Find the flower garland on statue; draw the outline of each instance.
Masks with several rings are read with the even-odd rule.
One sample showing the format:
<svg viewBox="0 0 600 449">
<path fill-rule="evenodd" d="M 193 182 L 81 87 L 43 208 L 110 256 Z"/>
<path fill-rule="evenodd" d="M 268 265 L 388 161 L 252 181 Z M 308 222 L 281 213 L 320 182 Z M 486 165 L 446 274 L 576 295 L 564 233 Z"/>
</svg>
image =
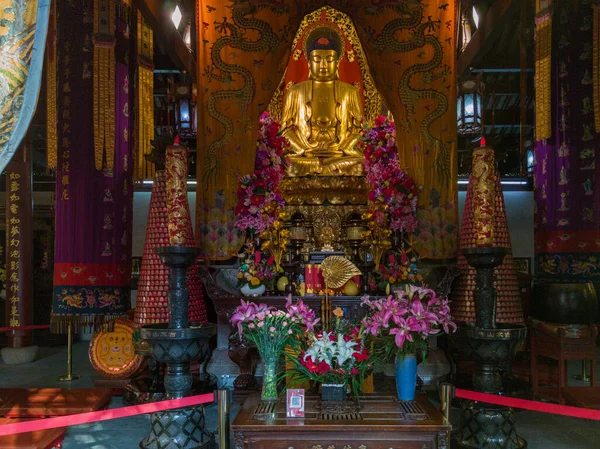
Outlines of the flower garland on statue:
<svg viewBox="0 0 600 449">
<path fill-rule="evenodd" d="M 419 188 L 415 182 L 400 166 L 396 137 L 395 124 L 382 115 L 375 119 L 373 127 L 365 131 L 361 140 L 363 150 L 366 179 L 369 185 L 367 212 L 362 217 L 367 222 L 368 228 L 364 235 L 364 244 L 372 247 L 375 270 L 386 283 L 391 284 L 397 282 L 418 280 L 416 270 L 406 259 L 405 254 L 411 250 L 406 250 L 402 241 L 402 266 L 394 267 L 395 260 L 384 260 L 380 267 L 380 262 L 384 254 L 392 246 L 390 237 L 393 231 L 399 231 L 403 234 L 413 232 L 417 227 L 417 209 Z"/>
<path fill-rule="evenodd" d="M 237 193 L 238 202 L 235 209 L 236 219 L 235 226 L 242 231 L 247 233 L 248 237 L 243 250 L 238 256 L 240 260 L 240 267 L 237 275 L 239 288 L 247 283 L 254 288 L 264 284 L 268 286 L 272 281 L 276 271 L 273 257 L 266 258 L 262 256 L 256 245 L 255 237 L 269 229 L 276 222 L 285 203 L 283 196 L 279 188 L 289 162 L 288 158 L 284 156 L 284 150 L 289 144 L 286 138 L 279 135 L 280 123 L 272 118 L 265 112 L 260 116 L 254 172 L 240 178 Z"/>
<path fill-rule="evenodd" d="M 408 233 L 413 232 L 417 226 L 417 209 L 419 189 L 415 182 L 400 166 L 396 141 L 396 133 L 395 124 L 382 115 L 375 119 L 374 126 L 366 132 L 361 140 L 363 148 L 366 179 L 371 188 L 368 194 L 368 208 L 373 214 L 375 221 L 382 226 Z"/>
<path fill-rule="evenodd" d="M 279 135 L 280 123 L 272 118 L 265 111 L 260 118 L 254 172 L 243 176 L 239 179 L 239 187 L 237 193 L 238 202 L 235 209 L 236 219 L 235 226 L 242 231 L 259 234 L 265 231 L 278 217 L 278 212 L 285 203 L 279 185 L 285 174 L 286 168 L 289 164 L 289 160 L 284 155 L 284 150 L 289 144 L 286 138 Z"/>
</svg>

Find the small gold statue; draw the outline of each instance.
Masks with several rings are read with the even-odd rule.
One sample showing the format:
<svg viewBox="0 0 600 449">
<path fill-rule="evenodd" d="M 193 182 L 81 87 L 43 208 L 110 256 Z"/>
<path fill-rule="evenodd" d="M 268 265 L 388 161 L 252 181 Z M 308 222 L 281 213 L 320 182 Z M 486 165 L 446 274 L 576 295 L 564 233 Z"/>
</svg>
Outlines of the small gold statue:
<svg viewBox="0 0 600 449">
<path fill-rule="evenodd" d="M 342 54 L 343 38 L 333 29 L 326 27 L 319 27 L 312 31 L 307 38 L 305 54 L 308 60 L 309 79 L 293 86 L 287 91 L 284 104 L 282 126 L 282 133 L 290 142 L 289 152 L 291 163 L 288 169 L 288 176 L 304 176 L 309 175 L 332 176 L 344 175 L 353 176 L 363 176 L 363 153 L 357 145 L 360 136 L 363 113 L 359 90 L 354 86 L 339 80 L 338 69 Z"/>
<path fill-rule="evenodd" d="M 324 226 L 321 231 L 320 239 L 321 245 L 322 243 L 321 251 L 326 252 L 333 252 L 334 250 L 332 244 L 335 238 L 332 226 Z"/>
</svg>

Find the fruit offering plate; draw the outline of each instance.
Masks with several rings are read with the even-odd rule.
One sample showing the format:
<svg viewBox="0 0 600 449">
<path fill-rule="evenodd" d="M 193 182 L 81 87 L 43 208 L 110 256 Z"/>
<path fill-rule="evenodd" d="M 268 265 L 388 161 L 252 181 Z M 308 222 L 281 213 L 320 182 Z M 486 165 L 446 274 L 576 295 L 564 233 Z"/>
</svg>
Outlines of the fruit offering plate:
<svg viewBox="0 0 600 449">
<path fill-rule="evenodd" d="M 144 360 L 144 357 L 135 353 L 133 337 L 134 329 L 134 323 L 128 319 L 120 318 L 116 318 L 114 322 L 113 330 L 109 332 L 98 331 L 92 337 L 89 348 L 89 358 L 94 369 L 105 377 L 116 379 L 123 379 L 131 376 L 139 370 Z"/>
</svg>

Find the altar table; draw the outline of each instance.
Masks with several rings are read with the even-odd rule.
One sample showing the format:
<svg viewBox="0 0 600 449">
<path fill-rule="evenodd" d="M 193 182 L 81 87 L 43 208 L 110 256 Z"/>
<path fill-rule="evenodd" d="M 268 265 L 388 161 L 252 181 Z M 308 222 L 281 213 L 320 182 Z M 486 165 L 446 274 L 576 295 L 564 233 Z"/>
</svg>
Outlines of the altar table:
<svg viewBox="0 0 600 449">
<path fill-rule="evenodd" d="M 418 394 L 415 401 L 398 401 L 395 396 L 373 395 L 360 396 L 361 409 L 356 410 L 351 401 L 332 402 L 321 402 L 318 396 L 307 395 L 305 402 L 305 418 L 286 418 L 286 409 L 285 398 L 281 398 L 277 403 L 261 403 L 259 394 L 249 396 L 232 424 L 234 449 L 449 449 L 451 425 L 429 401 L 425 395 Z"/>
</svg>

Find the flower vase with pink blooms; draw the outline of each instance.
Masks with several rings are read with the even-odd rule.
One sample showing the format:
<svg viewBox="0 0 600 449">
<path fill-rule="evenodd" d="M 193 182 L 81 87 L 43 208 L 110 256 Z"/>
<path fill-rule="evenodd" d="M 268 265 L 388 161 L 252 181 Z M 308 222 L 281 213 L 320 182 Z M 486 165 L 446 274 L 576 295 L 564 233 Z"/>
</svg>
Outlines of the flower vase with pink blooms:
<svg viewBox="0 0 600 449">
<path fill-rule="evenodd" d="M 386 361 L 395 361 L 398 399 L 403 400 L 413 400 L 415 395 L 417 375 L 417 353 L 425 362 L 427 351 L 428 337 L 443 332 L 449 333 L 456 330 L 456 326 L 451 317 L 448 299 L 438 297 L 433 289 L 411 285 L 407 285 L 404 289 L 397 290 L 386 298 L 377 300 L 363 299 L 362 304 L 370 309 L 363 320 L 365 331 L 375 337 L 381 339 L 381 344 L 376 345 L 377 356 Z"/>
<path fill-rule="evenodd" d="M 278 399 L 277 380 L 277 366 L 283 350 L 289 343 L 307 330 L 312 331 L 319 320 L 315 318 L 315 313 L 300 300 L 294 304 L 290 295 L 287 299 L 285 310 L 279 310 L 264 304 L 242 301 L 235 311 L 230 320 L 231 324 L 237 327 L 240 338 L 245 338 L 255 344 L 262 358 L 264 371 L 261 397 L 262 401 L 274 401 Z"/>
</svg>

